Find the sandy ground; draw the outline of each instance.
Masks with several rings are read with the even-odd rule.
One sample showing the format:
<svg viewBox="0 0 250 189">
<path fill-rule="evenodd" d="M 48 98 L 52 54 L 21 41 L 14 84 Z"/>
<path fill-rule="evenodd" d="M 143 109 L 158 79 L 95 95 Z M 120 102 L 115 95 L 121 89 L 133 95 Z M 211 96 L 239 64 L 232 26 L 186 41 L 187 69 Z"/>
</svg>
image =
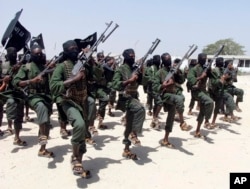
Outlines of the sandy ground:
<svg viewBox="0 0 250 189">
<path fill-rule="evenodd" d="M 59 126 L 57 120 L 57 111 L 55 110 L 52 116 L 52 123 L 54 127 L 51 131 L 51 138 L 47 146 L 49 150 L 51 150 L 56 154 L 56 158 L 43 158 L 37 156 L 38 148 L 37 138 L 38 126 L 34 123 L 29 122 L 23 124 L 22 138 L 28 142 L 28 146 L 24 147 L 18 147 L 13 145 L 13 135 L 0 137 L 0 189 L 9 189 L 22 188 L 26 189 L 33 188 L 39 189 L 46 188 L 96 188 L 94 189 L 113 188 L 127 189 L 130 188 L 152 188 L 163 189 L 167 188 L 176 189 L 180 188 L 193 189 L 199 188 L 208 189 L 214 189 L 229 188 L 229 176 L 230 172 L 250 172 L 250 134 L 249 123 L 250 119 L 248 109 L 250 102 L 248 98 L 250 94 L 250 76 L 239 76 L 238 81 L 235 85 L 245 90 L 244 103 L 239 104 L 244 112 L 235 112 L 236 116 L 242 117 L 237 123 L 228 123 L 221 120 L 222 115 L 219 115 L 217 122 L 219 127 L 213 130 L 208 130 L 202 127 L 202 132 L 207 136 L 207 140 L 199 139 L 193 137 L 194 131 L 196 127 L 196 116 L 187 116 L 190 94 L 184 91 L 186 99 L 185 104 L 185 119 L 187 123 L 193 126 L 193 130 L 186 132 L 180 130 L 178 122 L 175 122 L 174 129 L 170 136 L 170 141 L 175 145 L 176 149 L 171 149 L 160 146 L 159 141 L 164 137 L 164 130 L 158 131 L 150 129 L 151 117 L 147 116 L 144 125 L 143 133 L 139 138 L 143 146 L 137 147 L 133 147 L 132 150 L 137 153 L 140 159 L 136 161 L 126 159 L 121 156 L 124 147 L 122 143 L 124 127 L 120 123 L 120 119 L 123 114 L 119 111 L 114 111 L 115 117 L 106 116 L 105 123 L 109 126 L 109 130 L 99 131 L 99 135 L 94 137 L 97 143 L 96 146 L 87 145 L 87 152 L 84 156 L 83 161 L 85 168 L 90 170 L 92 175 L 91 179 L 83 179 L 72 174 L 70 163 L 71 150 L 70 139 L 62 139 L 59 134 Z M 140 87 L 140 99 L 145 105 L 146 96 Z M 159 117 L 163 125 L 167 114 L 162 112 Z M 5 117 L 4 117 L 2 129 L 6 129 L 7 125 Z M 37 116 L 31 110 L 30 115 L 34 119 Z M 197 110 L 193 111 L 197 114 Z"/>
</svg>

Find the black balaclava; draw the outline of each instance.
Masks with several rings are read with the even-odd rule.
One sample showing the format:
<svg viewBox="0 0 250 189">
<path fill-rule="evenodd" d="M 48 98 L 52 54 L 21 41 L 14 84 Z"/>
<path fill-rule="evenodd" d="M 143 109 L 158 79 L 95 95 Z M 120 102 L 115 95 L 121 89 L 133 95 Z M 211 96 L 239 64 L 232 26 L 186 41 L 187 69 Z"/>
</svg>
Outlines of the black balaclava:
<svg viewBox="0 0 250 189">
<path fill-rule="evenodd" d="M 69 59 L 73 62 L 77 61 L 78 57 L 78 53 L 79 53 L 77 45 L 75 41 L 73 40 L 69 40 L 64 43 L 63 44 L 63 53 L 65 57 L 65 58 Z"/>
<path fill-rule="evenodd" d="M 222 68 L 224 65 L 224 59 L 222 57 L 218 57 L 218 59 L 217 57 L 215 63 L 216 67 L 218 67 Z"/>
<path fill-rule="evenodd" d="M 153 58 L 153 64 L 157 66 L 158 69 L 159 67 L 161 62 L 161 58 L 160 55 L 154 55 Z"/>
<path fill-rule="evenodd" d="M 103 52 L 99 52 L 98 54 L 97 52 L 97 61 L 103 60 L 104 56 Z"/>
<path fill-rule="evenodd" d="M 153 59 L 148 59 L 146 62 L 146 66 L 149 67 L 153 65 Z"/>
<path fill-rule="evenodd" d="M 132 67 L 135 61 L 135 53 L 133 49 L 127 49 L 125 50 L 124 50 L 123 54 L 122 54 L 124 58 L 124 62 L 128 64 Z"/>
<path fill-rule="evenodd" d="M 197 60 L 195 59 L 191 59 L 189 65 L 190 68 L 194 67 L 197 63 Z"/>
<path fill-rule="evenodd" d="M 10 47 L 6 49 L 7 53 L 6 57 L 7 61 L 10 61 L 12 63 L 16 63 L 17 59 L 17 53 L 16 48 L 12 47 Z"/>
<path fill-rule="evenodd" d="M 202 66 L 204 66 L 206 63 L 207 58 L 207 54 L 203 53 L 199 53 L 201 54 L 198 54 L 198 63 Z"/>
<path fill-rule="evenodd" d="M 161 56 L 162 64 L 165 66 L 163 67 L 170 68 L 172 63 L 171 57 L 169 53 L 163 53 Z"/>
<path fill-rule="evenodd" d="M 174 64 L 176 64 L 180 63 L 181 59 L 177 58 L 175 59 L 174 60 Z"/>
<path fill-rule="evenodd" d="M 46 57 L 44 53 L 43 54 L 42 49 L 39 45 L 35 44 L 31 47 L 31 61 L 35 62 L 33 63 L 41 64 L 45 64 L 46 62 Z"/>
</svg>

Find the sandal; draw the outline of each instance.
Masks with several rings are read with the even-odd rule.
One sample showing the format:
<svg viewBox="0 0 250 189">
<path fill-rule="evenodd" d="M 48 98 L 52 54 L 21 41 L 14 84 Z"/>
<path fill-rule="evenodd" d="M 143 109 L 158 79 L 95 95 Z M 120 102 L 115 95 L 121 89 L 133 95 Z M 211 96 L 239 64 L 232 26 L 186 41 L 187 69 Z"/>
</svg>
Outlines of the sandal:
<svg viewBox="0 0 250 189">
<path fill-rule="evenodd" d="M 11 128 L 9 128 L 5 130 L 5 133 L 9 135 L 13 135 L 14 134 L 14 130 Z"/>
<path fill-rule="evenodd" d="M 234 121 L 238 121 L 240 118 L 241 117 L 233 116 L 230 118 Z"/>
<path fill-rule="evenodd" d="M 186 124 L 188 123 L 184 122 L 180 125 L 182 131 L 190 131 L 192 128 L 192 126 Z"/>
<path fill-rule="evenodd" d="M 213 129 L 217 126 L 215 124 L 211 124 L 208 122 L 206 123 L 205 123 L 204 127 L 211 130 L 212 129 Z"/>
<path fill-rule="evenodd" d="M 71 163 L 72 169 L 74 175 L 79 175 L 83 178 L 90 178 L 91 174 L 90 176 L 90 171 L 88 170 L 84 170 L 83 166 L 82 165 L 76 157 L 72 157 L 71 159 Z"/>
<path fill-rule="evenodd" d="M 90 145 L 95 145 L 96 144 L 95 140 L 94 140 L 91 138 L 86 138 L 85 140 L 85 144 L 86 143 Z"/>
<path fill-rule="evenodd" d="M 60 132 L 60 134 L 63 139 L 67 139 L 70 134 L 70 131 L 69 131 L 65 129 L 61 129 Z"/>
<path fill-rule="evenodd" d="M 231 123 L 232 121 L 232 119 L 228 117 L 224 117 L 223 116 L 222 121 Z"/>
<path fill-rule="evenodd" d="M 54 153 L 53 152 L 49 152 L 49 151 L 45 149 L 46 150 L 40 151 L 38 153 L 39 158 L 40 157 L 44 157 L 51 158 L 55 157 Z"/>
<path fill-rule="evenodd" d="M 160 123 L 158 119 L 159 118 L 153 118 L 152 123 L 151 121 L 150 127 L 157 130 L 160 130 Z"/>
<path fill-rule="evenodd" d="M 128 159 L 137 160 L 138 160 L 137 155 L 133 153 L 132 154 L 130 150 L 124 150 L 124 153 L 123 151 L 122 156 Z"/>
<path fill-rule="evenodd" d="M 150 111 L 148 111 L 147 114 L 148 116 L 152 116 L 154 114 Z"/>
<path fill-rule="evenodd" d="M 30 116 L 26 116 L 25 119 L 26 122 L 34 122 L 34 119 L 29 117 Z"/>
<path fill-rule="evenodd" d="M 93 136 L 97 136 L 98 134 L 98 130 L 94 127 L 96 126 L 89 126 L 89 130 Z"/>
<path fill-rule="evenodd" d="M 27 142 L 25 141 L 23 141 L 19 139 L 15 140 L 14 140 L 13 144 L 15 145 L 22 146 L 27 146 Z"/>
<path fill-rule="evenodd" d="M 47 143 L 47 138 L 48 140 L 47 136 L 43 135 L 41 135 L 38 140 L 39 140 L 39 144 L 42 145 L 46 145 Z"/>
<path fill-rule="evenodd" d="M 162 140 L 161 141 L 160 143 L 161 145 L 162 146 L 173 149 L 174 148 L 174 144 L 173 146 L 170 142 Z"/>
<path fill-rule="evenodd" d="M 136 134 L 132 133 L 129 135 L 129 140 L 131 141 L 133 145 L 138 146 L 142 145 L 141 144 L 140 140 L 138 139 Z"/>
<path fill-rule="evenodd" d="M 200 134 L 202 133 L 196 133 L 194 136 L 195 138 L 206 139 L 206 136 L 202 135 Z"/>
<path fill-rule="evenodd" d="M 78 175 L 82 173 L 83 171 L 83 166 L 82 165 L 76 157 L 71 157 L 71 162 L 72 170 L 74 175 Z"/>
<path fill-rule="evenodd" d="M 235 110 L 238 112 L 242 112 L 242 110 L 238 107 L 237 106 Z"/>
</svg>

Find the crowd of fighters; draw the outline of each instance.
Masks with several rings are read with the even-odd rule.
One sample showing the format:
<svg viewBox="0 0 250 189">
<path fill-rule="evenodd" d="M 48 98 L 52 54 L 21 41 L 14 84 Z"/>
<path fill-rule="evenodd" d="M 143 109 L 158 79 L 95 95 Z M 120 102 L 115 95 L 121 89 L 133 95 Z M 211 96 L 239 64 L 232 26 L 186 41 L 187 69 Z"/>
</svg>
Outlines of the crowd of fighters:
<svg viewBox="0 0 250 189">
<path fill-rule="evenodd" d="M 214 67 L 208 66 L 209 61 L 206 54 L 202 53 L 198 54 L 198 58 L 190 61 L 187 69 L 182 70 L 178 69 L 170 79 L 165 80 L 166 76 L 180 63 L 180 59 L 173 60 L 168 52 L 161 55 L 154 55 L 151 59 L 147 60 L 145 66 L 138 67 L 135 60 L 135 53 L 133 49 L 127 49 L 122 52 L 123 62 L 118 65 L 114 57 L 106 56 L 101 52 L 97 54 L 96 58 L 91 58 L 72 76 L 72 71 L 77 63 L 80 51 L 74 39 L 63 43 L 63 59 L 56 65 L 46 61 L 46 57 L 39 45 L 35 44 L 30 48 L 31 59 L 27 62 L 25 58 L 17 62 L 17 53 L 14 47 L 7 48 L 6 61 L 1 62 L 0 71 L 0 126 L 2 126 L 3 113 L 5 108 L 7 123 L 7 130 L 0 130 L 0 134 L 4 136 L 8 132 L 14 135 L 14 145 L 25 146 L 29 144 L 20 137 L 23 120 L 31 121 L 27 113 L 30 107 L 36 114 L 36 122 L 39 128 L 38 142 L 40 146 L 37 156 L 44 157 L 54 157 L 54 153 L 46 149 L 51 126 L 50 119 L 52 112 L 52 105 L 56 104 L 58 115 L 58 121 L 60 125 L 60 135 L 64 138 L 71 137 L 72 151 L 71 162 L 73 173 L 86 178 L 90 177 L 90 172 L 84 169 L 82 163 L 83 156 L 86 152 L 86 144 L 94 145 L 95 141 L 91 138 L 98 133 L 98 129 L 107 129 L 105 122 L 106 107 L 108 116 L 113 116 L 112 107 L 125 113 L 121 123 L 125 125 L 124 137 L 122 141 L 124 145 L 122 156 L 136 161 L 137 155 L 130 150 L 131 144 L 140 146 L 140 141 L 137 136 L 142 130 L 146 114 L 153 117 L 150 126 L 154 129 L 161 129 L 158 117 L 161 110 L 166 112 L 165 133 L 161 143 L 163 147 L 174 148 L 169 139 L 169 135 L 172 131 L 174 120 L 178 118 L 182 131 L 188 131 L 192 128 L 184 119 L 184 103 L 183 86 L 184 82 L 191 97 L 188 114 L 192 116 L 192 110 L 196 102 L 199 109 L 197 120 L 197 125 L 194 137 L 201 138 L 205 137 L 200 131 L 202 123 L 208 129 L 216 128 L 216 120 L 218 113 L 224 114 L 224 121 L 237 121 L 238 117 L 234 116 L 234 111 L 240 112 L 239 102 L 243 101 L 243 91 L 232 84 L 237 81 L 237 69 L 233 67 L 233 60 L 225 60 L 220 57 L 216 58 Z M 143 85 L 144 91 L 147 95 L 147 110 L 140 102 L 138 91 L 138 85 Z M 94 126 L 94 120 L 98 118 L 98 127 Z M 72 125 L 72 131 L 67 129 L 67 125 Z"/>
</svg>

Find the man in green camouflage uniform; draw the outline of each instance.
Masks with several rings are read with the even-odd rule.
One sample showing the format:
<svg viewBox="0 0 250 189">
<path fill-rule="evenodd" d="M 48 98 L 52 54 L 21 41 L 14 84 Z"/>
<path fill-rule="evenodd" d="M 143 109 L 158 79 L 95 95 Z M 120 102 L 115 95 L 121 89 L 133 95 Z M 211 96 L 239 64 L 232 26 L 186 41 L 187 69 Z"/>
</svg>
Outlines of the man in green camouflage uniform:
<svg viewBox="0 0 250 189">
<path fill-rule="evenodd" d="M 169 141 L 169 135 L 173 128 L 175 114 L 176 110 L 180 115 L 180 126 L 183 131 L 187 131 L 191 129 L 190 128 L 186 123 L 183 118 L 184 107 L 183 98 L 179 95 L 176 94 L 176 82 L 181 83 L 184 77 L 184 75 L 180 74 L 179 70 L 168 81 L 164 80 L 171 70 L 172 61 L 169 53 L 163 53 L 161 57 L 163 67 L 157 72 L 154 78 L 153 83 L 153 88 L 154 92 L 161 96 L 162 101 L 163 103 L 164 111 L 168 111 L 168 115 L 166 120 L 165 131 L 165 135 L 163 140 L 161 140 L 161 145 L 164 146 L 172 148 L 173 146 Z"/>
<path fill-rule="evenodd" d="M 234 103 L 232 95 L 230 94 L 224 89 L 226 80 L 227 79 L 229 75 L 224 73 L 223 64 L 224 66 L 224 60 L 222 57 L 218 57 L 215 61 L 215 68 L 213 68 L 211 72 L 211 76 L 209 80 L 208 86 L 208 90 L 212 99 L 214 100 L 215 104 L 213 115 L 213 118 L 211 124 L 211 129 L 215 127 L 217 127 L 216 126 L 215 122 L 218 114 L 221 107 L 221 104 L 224 103 L 226 107 L 225 116 L 230 115 L 232 119 L 234 118 L 233 113 L 233 111 L 236 107 L 235 103 Z"/>
<path fill-rule="evenodd" d="M 19 87 L 24 88 L 27 94 L 27 101 L 30 108 L 36 112 L 37 116 L 37 122 L 39 126 L 39 143 L 41 146 L 38 153 L 38 156 L 45 157 L 54 157 L 53 152 L 49 152 L 46 148 L 47 141 L 49 137 L 50 125 L 50 116 L 52 112 L 52 101 L 49 88 L 49 81 L 48 74 L 44 75 L 39 74 L 45 69 L 46 59 L 46 55 L 42 52 L 42 48 L 38 45 L 33 45 L 31 48 L 31 62 L 24 65 L 20 68 L 18 72 L 15 76 L 12 83 L 15 87 Z"/>
<path fill-rule="evenodd" d="M 188 115 L 192 115 L 193 114 L 192 111 L 193 107 L 194 109 L 195 101 L 196 101 L 194 97 L 193 93 L 191 89 L 188 81 L 186 82 L 187 92 L 190 92 L 191 93 L 191 97 L 189 105 L 189 108 Z M 197 64 L 197 60 L 195 59 L 191 59 L 189 65 L 187 66 L 189 67 L 184 69 L 185 77 L 186 79 L 189 71 L 189 70 Z M 199 110 L 199 102 L 197 102 L 196 109 Z"/>
<path fill-rule="evenodd" d="M 144 84 L 146 87 L 147 92 L 147 96 L 148 114 L 149 116 L 153 115 L 153 119 L 156 117 L 157 120 L 158 115 L 155 115 L 155 111 L 157 107 L 156 102 L 156 98 L 157 98 L 154 94 L 152 88 L 152 84 L 155 74 L 159 69 L 161 61 L 161 56 L 159 55 L 154 55 L 152 61 L 152 66 L 151 64 L 148 68 L 147 66 L 145 72 L 143 75 L 143 79 L 145 83 Z M 153 127 L 158 127 L 157 123 L 156 125 L 150 125 Z M 151 111 L 153 108 L 153 114 Z M 153 104 L 154 101 L 154 106 Z"/>
<path fill-rule="evenodd" d="M 155 93 L 152 88 L 154 78 L 156 74 L 160 67 L 161 59 L 160 55 L 154 55 L 152 60 L 152 64 L 151 66 L 146 68 L 145 73 L 143 76 L 143 81 L 145 82 L 146 80 L 147 92 L 147 97 L 148 107 L 149 111 L 148 114 L 149 116 L 152 108 L 153 110 L 153 114 L 152 112 L 153 117 L 150 126 L 155 129 L 160 129 L 160 123 L 158 119 L 158 116 L 161 110 L 163 104 L 161 98 L 158 93 Z M 154 104 L 153 106 L 153 102 L 154 100 Z"/>
<path fill-rule="evenodd" d="M 77 61 L 78 53 L 79 53 L 77 45 L 75 41 L 70 40 L 63 43 L 63 52 L 66 59 L 63 63 L 59 64 L 54 71 L 50 81 L 50 88 L 52 93 L 56 98 L 57 103 L 60 103 L 63 110 L 67 116 L 69 122 L 73 128 L 73 132 L 71 140 L 72 147 L 73 153 L 71 158 L 71 162 L 73 173 L 85 177 L 89 177 L 89 171 L 84 170 L 82 163 L 82 159 L 83 155 L 86 151 L 86 147 L 85 140 L 88 121 L 87 83 L 86 76 L 84 68 L 80 69 L 76 75 L 72 77 L 72 71 Z"/>
<path fill-rule="evenodd" d="M 139 79 L 142 73 L 138 70 L 135 71 L 133 66 L 135 61 L 135 54 L 133 49 L 127 49 L 123 51 L 124 62 L 115 72 L 113 79 L 112 86 L 115 90 L 119 91 L 123 91 L 122 98 L 123 96 L 123 105 L 126 112 L 126 122 L 123 143 L 125 146 L 124 153 L 123 151 L 123 156 L 130 159 L 136 160 L 137 158 L 136 154 L 132 153 L 129 148 L 131 142 L 135 145 L 140 145 L 140 142 L 137 137 L 137 134 L 142 132 L 143 123 L 145 119 L 145 109 L 139 101 L 138 98 L 138 91 L 137 91 L 139 84 Z"/>
<path fill-rule="evenodd" d="M 2 70 L 1 74 L 3 78 L 3 79 L 6 83 L 6 87 L 2 93 L 7 99 L 6 104 L 6 113 L 8 124 L 8 130 L 12 135 L 12 123 L 14 120 L 14 128 L 15 132 L 14 145 L 25 146 L 27 145 L 26 141 L 22 141 L 19 136 L 22 126 L 24 114 L 24 102 L 22 96 L 23 96 L 21 92 L 14 87 L 11 82 L 21 65 L 17 63 L 17 53 L 15 48 L 10 46 L 7 50 L 6 60 L 8 60 L 2 64 Z M 2 101 L 1 106 L 6 102 Z"/>
<path fill-rule="evenodd" d="M 243 89 L 238 88 L 233 85 L 233 82 L 237 82 L 237 69 L 234 68 L 233 64 L 233 60 L 228 60 L 226 61 L 225 62 L 225 66 L 224 64 L 225 69 L 224 73 L 226 73 L 230 75 L 230 76 L 226 81 L 225 87 L 226 91 L 232 95 L 232 96 L 236 96 L 236 103 L 235 101 L 236 107 L 236 111 L 240 112 L 242 111 L 239 107 L 239 102 L 243 102 L 243 99 L 244 93 Z"/>
<path fill-rule="evenodd" d="M 107 82 L 107 91 L 109 95 L 108 111 L 108 115 L 112 117 L 114 117 L 115 116 L 111 109 L 114 108 L 114 104 L 116 99 L 116 90 L 112 89 L 112 82 L 114 74 L 116 67 L 116 61 L 114 57 L 109 57 L 109 56 L 105 58 L 105 63 L 103 64 L 104 74 L 105 78 Z"/>
<path fill-rule="evenodd" d="M 92 76 L 89 77 L 93 77 L 88 79 L 88 89 L 90 96 L 94 98 L 95 100 L 98 99 L 99 101 L 99 107 L 97 111 L 97 117 L 99 122 L 98 124 L 98 128 L 101 129 L 107 129 L 107 126 L 103 124 L 103 122 L 105 115 L 106 107 L 108 103 L 109 99 L 108 93 L 107 90 L 107 83 L 104 74 L 104 70 L 102 66 L 102 65 L 104 62 L 104 58 L 105 58 L 102 52 L 98 52 L 100 53 L 97 53 L 97 62 L 94 62 L 92 59 L 92 64 L 90 65 L 92 70 Z"/>
<path fill-rule="evenodd" d="M 196 66 L 190 69 L 188 73 L 187 78 L 195 100 L 199 101 L 200 105 L 200 110 L 197 119 L 197 126 L 196 130 L 195 137 L 201 138 L 205 138 L 204 137 L 200 132 L 200 128 L 202 123 L 205 117 L 205 127 L 209 128 L 211 126 L 209 122 L 209 120 L 211 117 L 213 110 L 214 106 L 213 101 L 209 95 L 209 94 L 206 88 L 207 86 L 207 80 L 210 73 L 205 72 L 206 69 L 205 64 L 207 60 L 207 55 L 204 53 L 200 53 L 198 56 L 198 62 Z"/>
</svg>

